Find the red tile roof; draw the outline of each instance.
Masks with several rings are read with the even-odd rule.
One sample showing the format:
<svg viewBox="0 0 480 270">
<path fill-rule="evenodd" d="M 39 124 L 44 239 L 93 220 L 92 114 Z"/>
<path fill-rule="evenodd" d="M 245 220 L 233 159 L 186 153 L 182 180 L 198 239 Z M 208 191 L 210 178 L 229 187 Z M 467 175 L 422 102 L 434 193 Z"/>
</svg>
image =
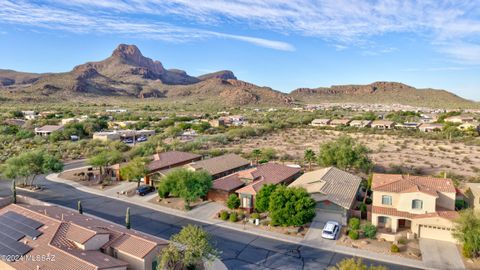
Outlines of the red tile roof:
<svg viewBox="0 0 480 270">
<path fill-rule="evenodd" d="M 186 152 L 174 151 L 168 151 L 170 152 L 165 152 L 153 155 L 153 159 L 148 165 L 148 169 L 151 171 L 155 171 L 160 170 L 174 166 L 181 165 L 199 159 L 203 156 L 195 154 Z"/>
<path fill-rule="evenodd" d="M 445 178 L 439 178 L 420 176 L 415 176 L 395 174 L 374 174 L 372 181 L 372 191 L 381 191 L 399 193 L 416 192 L 420 192 L 428 194 L 434 196 L 438 196 L 438 192 L 442 192 L 455 193 L 455 188 L 451 179 Z"/>
<path fill-rule="evenodd" d="M 267 163 L 259 166 L 251 173 L 254 177 L 255 181 L 244 187 L 238 190 L 237 189 L 237 193 L 249 194 L 256 195 L 263 185 L 268 184 L 279 184 L 283 183 L 300 174 L 301 169 L 287 166 L 275 163 Z"/>
<path fill-rule="evenodd" d="M 409 219 L 418 219 L 435 217 L 439 217 L 447 219 L 452 220 L 456 219 L 458 217 L 458 213 L 455 211 L 450 210 L 446 210 L 439 208 L 436 212 L 421 214 L 417 214 L 411 213 L 404 211 L 399 211 L 395 208 L 387 207 L 376 206 L 372 206 L 372 213 L 377 214 L 391 216 L 401 217 Z"/>
<path fill-rule="evenodd" d="M 84 244 L 93 237 L 100 234 L 108 234 L 110 240 L 102 248 L 111 247 L 137 258 L 142 259 L 151 252 L 168 244 L 168 241 L 133 230 L 128 230 L 122 226 L 85 215 L 81 215 L 74 211 L 55 206 L 45 205 L 12 204 L 0 209 L 0 215 L 11 211 L 37 221 L 45 225 L 37 229 L 43 233 L 35 240 L 27 240 L 26 244 L 33 248 L 28 254 L 32 256 L 50 254 L 55 254 L 55 261 L 35 262 L 26 260 L 6 263 L 17 269 L 36 269 L 38 264 L 40 269 L 59 270 L 71 269 L 86 270 L 91 270 L 124 267 L 129 264 L 103 253 L 99 250 L 84 250 L 79 248 L 76 243 Z"/>
</svg>

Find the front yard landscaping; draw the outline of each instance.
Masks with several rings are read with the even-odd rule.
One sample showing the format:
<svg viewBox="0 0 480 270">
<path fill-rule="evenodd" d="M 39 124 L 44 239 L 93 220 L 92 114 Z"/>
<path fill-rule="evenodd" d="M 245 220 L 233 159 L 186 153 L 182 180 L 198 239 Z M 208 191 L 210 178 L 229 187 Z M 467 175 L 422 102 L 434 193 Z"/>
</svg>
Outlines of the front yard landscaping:
<svg viewBox="0 0 480 270">
<path fill-rule="evenodd" d="M 100 170 L 89 167 L 83 168 L 73 170 L 69 170 L 62 172 L 57 176 L 60 178 L 65 179 L 76 182 L 87 187 L 94 188 L 100 190 L 106 190 L 114 187 L 119 184 L 117 181 L 113 181 L 106 179 L 99 181 Z"/>
</svg>

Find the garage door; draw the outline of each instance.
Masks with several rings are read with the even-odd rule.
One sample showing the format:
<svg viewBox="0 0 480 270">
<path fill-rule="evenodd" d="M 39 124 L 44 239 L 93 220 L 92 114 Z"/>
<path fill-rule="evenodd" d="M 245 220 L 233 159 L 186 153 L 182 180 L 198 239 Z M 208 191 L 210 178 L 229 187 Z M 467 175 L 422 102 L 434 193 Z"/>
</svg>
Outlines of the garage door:
<svg viewBox="0 0 480 270">
<path fill-rule="evenodd" d="M 421 225 L 420 226 L 420 230 L 419 237 L 422 238 L 426 238 L 444 241 L 453 242 L 455 243 L 457 241 L 453 238 L 452 234 L 452 230 L 449 228 L 437 226 Z"/>
</svg>

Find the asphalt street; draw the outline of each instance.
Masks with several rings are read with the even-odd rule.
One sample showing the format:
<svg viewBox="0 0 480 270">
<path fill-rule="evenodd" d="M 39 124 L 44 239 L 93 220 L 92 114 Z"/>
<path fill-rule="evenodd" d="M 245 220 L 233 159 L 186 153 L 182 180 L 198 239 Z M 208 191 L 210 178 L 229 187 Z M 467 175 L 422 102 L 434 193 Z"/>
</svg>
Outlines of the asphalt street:
<svg viewBox="0 0 480 270">
<path fill-rule="evenodd" d="M 218 226 L 201 223 L 184 218 L 156 211 L 125 202 L 80 191 L 68 185 L 48 181 L 43 176 L 38 178 L 38 183 L 46 189 L 35 193 L 17 192 L 20 194 L 27 195 L 48 202 L 76 209 L 77 201 L 81 200 L 85 212 L 111 221 L 120 224 L 124 224 L 124 217 L 126 208 L 131 207 L 131 220 L 133 228 L 162 238 L 169 239 L 171 235 L 179 232 L 184 225 L 191 224 L 197 224 L 209 231 L 217 248 L 221 253 L 222 260 L 229 269 L 326 269 L 330 266 L 333 266 L 342 259 L 351 256 L 280 241 L 224 228 Z M 390 270 L 405 269 L 416 269 L 403 266 L 364 259 L 365 264 L 384 265 Z M 8 196 L 10 192 L 10 181 L 0 181 L 0 196 Z M 81 166 L 82 162 L 65 165 L 65 169 Z"/>
</svg>

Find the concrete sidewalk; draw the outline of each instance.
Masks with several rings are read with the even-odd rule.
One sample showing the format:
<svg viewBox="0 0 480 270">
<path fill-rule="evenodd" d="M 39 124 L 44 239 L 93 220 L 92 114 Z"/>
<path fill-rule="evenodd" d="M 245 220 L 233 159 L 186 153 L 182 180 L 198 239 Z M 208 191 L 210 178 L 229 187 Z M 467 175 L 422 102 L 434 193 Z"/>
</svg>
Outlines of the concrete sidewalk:
<svg viewBox="0 0 480 270">
<path fill-rule="evenodd" d="M 87 187 L 73 181 L 59 178 L 57 174 L 51 174 L 46 176 L 46 180 L 67 184 L 79 190 L 100 196 L 103 196 L 127 202 L 168 214 L 190 219 L 190 220 L 248 233 L 290 243 L 297 244 L 317 249 L 341 253 L 346 255 L 362 257 L 368 259 L 380 261 L 417 268 L 426 269 L 437 269 L 421 261 L 385 254 L 376 253 L 358 249 L 332 244 L 328 244 L 318 241 L 306 241 L 302 238 L 298 237 L 290 236 L 253 227 L 219 220 L 214 218 L 215 213 L 216 213 L 225 207 L 217 203 L 207 203 L 196 209 L 187 212 L 147 202 L 141 197 L 137 196 L 129 197 L 116 195 L 116 189 L 120 190 L 130 183 L 121 183 L 118 187 L 112 188 L 110 192 L 95 189 Z"/>
</svg>

